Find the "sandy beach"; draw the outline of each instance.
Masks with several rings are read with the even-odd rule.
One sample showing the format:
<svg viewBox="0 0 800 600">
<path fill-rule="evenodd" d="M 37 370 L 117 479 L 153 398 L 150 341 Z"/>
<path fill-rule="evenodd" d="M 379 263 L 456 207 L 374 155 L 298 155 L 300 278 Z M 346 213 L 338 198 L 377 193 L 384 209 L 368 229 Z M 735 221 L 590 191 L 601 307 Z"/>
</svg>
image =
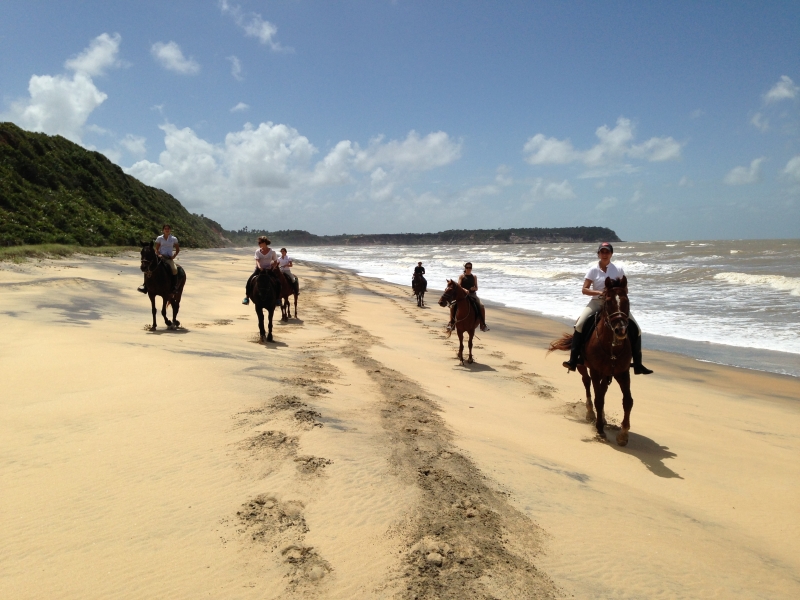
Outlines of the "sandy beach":
<svg viewBox="0 0 800 600">
<path fill-rule="evenodd" d="M 719 366 L 675 354 L 647 352 L 646 362 L 656 374 L 633 378 L 634 405 L 629 446 L 617 447 L 613 426 L 622 417 L 621 395 L 614 385 L 608 394 L 608 441 L 598 440 L 586 419 L 581 378 L 562 369 L 563 354 L 545 355 L 547 343 L 567 329 L 564 325 L 517 310 L 490 307 L 486 317 L 492 331 L 478 335 L 473 366 L 456 362 L 457 338 L 443 335 L 447 314 L 432 291 L 423 310 L 416 307 L 408 289 L 310 263 L 294 268 L 302 283 L 298 318 L 282 324 L 276 312 L 273 344 L 259 345 L 254 308 L 241 305 L 245 277 L 253 270 L 249 251 L 184 251 L 179 258 L 188 275 L 177 331 L 149 330 L 150 302 L 134 289 L 141 283 L 138 255 L 0 263 L 0 482 L 0 598 L 774 598 L 800 598 L 800 379 Z"/>
</svg>

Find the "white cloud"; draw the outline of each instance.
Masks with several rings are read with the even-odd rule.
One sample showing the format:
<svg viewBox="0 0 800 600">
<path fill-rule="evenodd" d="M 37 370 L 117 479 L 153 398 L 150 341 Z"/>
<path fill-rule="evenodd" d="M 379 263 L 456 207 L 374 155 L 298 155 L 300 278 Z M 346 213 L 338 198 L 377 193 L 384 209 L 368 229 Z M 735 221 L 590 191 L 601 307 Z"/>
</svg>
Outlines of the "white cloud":
<svg viewBox="0 0 800 600">
<path fill-rule="evenodd" d="M 766 157 L 762 157 L 753 160 L 749 167 L 738 166 L 731 170 L 723 179 L 724 183 L 731 185 L 742 185 L 755 183 L 761 180 L 760 166 L 764 161 Z"/>
<path fill-rule="evenodd" d="M 620 116 L 614 129 L 604 125 L 598 128 L 595 133 L 599 141 L 596 145 L 585 151 L 576 150 L 568 139 L 547 138 L 541 132 L 530 138 L 522 149 L 529 164 L 566 164 L 578 161 L 597 170 L 585 176 L 602 177 L 614 172 L 629 172 L 634 167 L 622 164 L 625 159 L 636 159 L 657 162 L 680 159 L 681 155 L 681 144 L 671 137 L 654 137 L 638 145 L 634 144 L 634 127 L 629 119 Z M 612 167 L 611 171 L 597 168 Z"/>
<path fill-rule="evenodd" d="M 132 155 L 138 157 L 144 156 L 146 153 L 146 138 L 128 133 L 119 143 L 126 151 Z"/>
<path fill-rule="evenodd" d="M 116 66 L 121 66 L 116 57 L 118 52 L 121 41 L 121 36 L 116 33 L 112 36 L 106 33 L 103 33 L 92 41 L 89 46 L 75 57 L 65 62 L 65 67 L 77 73 L 83 73 L 91 77 L 104 74 L 109 67 Z"/>
<path fill-rule="evenodd" d="M 0 119 L 11 121 L 27 130 L 62 136 L 80 144 L 86 122 L 91 113 L 107 99 L 107 95 L 95 86 L 91 76 L 103 74 L 106 69 L 119 64 L 116 59 L 121 40 L 121 36 L 104 33 L 93 40 L 90 45 L 75 57 L 66 61 L 65 67 L 75 72 L 71 75 L 34 75 L 30 78 L 28 87 L 29 97 L 12 102 L 8 111 L 0 115 Z"/>
<path fill-rule="evenodd" d="M 690 117 L 691 119 L 695 119 L 700 118 L 700 117 L 705 115 L 705 111 L 702 109 L 700 109 L 699 108 L 694 110 L 690 113 Z"/>
<path fill-rule="evenodd" d="M 760 112 L 756 112 L 751 119 L 750 123 L 755 127 L 761 131 L 766 132 L 769 128 L 769 120 L 763 116 Z"/>
<path fill-rule="evenodd" d="M 693 187 L 694 183 L 693 182 L 689 177 L 684 175 L 680 180 L 678 184 L 679 187 Z"/>
<path fill-rule="evenodd" d="M 167 43 L 159 42 L 152 45 L 151 50 L 152 55 L 165 69 L 186 75 L 198 74 L 200 70 L 200 65 L 191 57 L 187 59 L 184 55 L 179 45 L 174 40 Z"/>
<path fill-rule="evenodd" d="M 243 81 L 242 70 L 240 59 L 234 55 L 227 57 L 227 58 L 231 63 L 231 73 L 232 77 L 238 81 Z"/>
<path fill-rule="evenodd" d="M 787 164 L 783 172 L 785 174 L 799 181 L 800 181 L 800 154 L 790 159 Z"/>
<path fill-rule="evenodd" d="M 796 97 L 800 88 L 787 76 L 783 74 L 780 79 L 763 97 L 765 103 L 777 102 L 786 99 L 792 99 Z"/>
<path fill-rule="evenodd" d="M 530 194 L 535 201 L 542 200 L 549 200 L 560 201 L 574 199 L 577 197 L 568 180 L 564 180 L 560 183 L 554 182 L 547 182 L 541 178 L 537 178 L 532 186 Z"/>
<path fill-rule="evenodd" d="M 542 164 L 566 164 L 580 159 L 580 154 L 573 147 L 569 140 L 559 140 L 555 138 L 547 138 L 541 133 L 530 138 L 523 148 L 523 153 L 528 154 L 526 161 L 533 165 Z"/>
<path fill-rule="evenodd" d="M 230 4 L 227 0 L 220 0 L 219 5 L 222 13 L 230 15 L 238 26 L 244 30 L 246 36 L 258 38 L 261 44 L 269 45 L 272 50 L 276 51 L 285 50 L 279 43 L 273 39 L 277 32 L 277 27 L 270 22 L 263 19 L 261 15 L 254 12 L 245 14 L 239 5 Z"/>
<path fill-rule="evenodd" d="M 635 190 L 632 196 L 629 201 L 632 204 L 638 203 L 642 198 L 643 196 L 640 190 L 638 189 L 636 190 Z"/>
<path fill-rule="evenodd" d="M 361 171 L 371 171 L 378 166 L 387 166 L 397 169 L 412 171 L 423 171 L 447 165 L 460 158 L 461 152 L 461 144 L 453 141 L 448 134 L 442 131 L 431 133 L 421 138 L 413 129 L 403 141 L 392 140 L 384 144 L 382 136 L 372 139 L 366 149 L 361 149 L 355 144 L 355 151 L 354 164 Z"/>
<path fill-rule="evenodd" d="M 602 201 L 597 205 L 596 204 L 595 210 L 603 212 L 612 208 L 618 204 L 618 200 L 616 197 L 612 197 L 604 197 Z"/>
<path fill-rule="evenodd" d="M 246 111 L 250 108 L 249 105 L 243 102 L 240 102 L 229 110 L 231 113 L 238 112 L 242 112 Z"/>
<path fill-rule="evenodd" d="M 346 140 L 340 141 L 321 159 L 315 159 L 319 153 L 316 147 L 296 130 L 283 124 L 261 123 L 256 127 L 248 123 L 241 131 L 229 133 L 222 144 L 213 144 L 201 138 L 190 128 L 180 129 L 170 123 L 163 125 L 165 148 L 157 162 L 141 160 L 126 171 L 150 185 L 166 189 L 195 211 L 208 212 L 211 208 L 224 209 L 227 214 L 258 214 L 260 206 L 278 206 L 301 205 L 313 213 L 319 213 L 318 198 L 323 189 L 339 186 L 355 186 L 354 197 L 376 201 L 394 201 L 394 190 L 410 181 L 416 173 L 448 164 L 460 156 L 460 144 L 454 143 L 445 132 L 435 132 L 422 137 L 412 130 L 404 140 L 373 139 L 364 150 L 356 143 Z"/>
</svg>

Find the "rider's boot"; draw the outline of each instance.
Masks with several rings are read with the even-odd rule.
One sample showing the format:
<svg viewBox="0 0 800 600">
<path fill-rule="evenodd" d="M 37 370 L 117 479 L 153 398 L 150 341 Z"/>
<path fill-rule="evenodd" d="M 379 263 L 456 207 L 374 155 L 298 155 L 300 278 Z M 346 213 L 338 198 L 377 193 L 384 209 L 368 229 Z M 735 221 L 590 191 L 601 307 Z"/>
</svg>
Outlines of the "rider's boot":
<svg viewBox="0 0 800 600">
<path fill-rule="evenodd" d="M 137 288 L 137 292 L 138 291 L 144 294 L 147 294 L 146 283 L 146 277 L 145 275 L 145 279 L 142 285 Z"/>
<path fill-rule="evenodd" d="M 481 306 L 481 320 L 480 327 L 481 331 L 488 331 L 489 329 L 486 324 L 485 319 L 485 307 Z"/>
<path fill-rule="evenodd" d="M 575 371 L 580 361 L 580 353 L 582 346 L 582 333 L 575 329 L 573 334 L 570 353 L 570 359 L 561 364 L 570 371 Z"/>
<path fill-rule="evenodd" d="M 632 337 L 631 341 L 632 357 L 633 367 L 635 375 L 644 374 L 646 375 L 654 372 L 642 364 L 642 349 L 641 336 L 639 333 L 637 328 L 635 328 L 631 333 Z"/>
</svg>

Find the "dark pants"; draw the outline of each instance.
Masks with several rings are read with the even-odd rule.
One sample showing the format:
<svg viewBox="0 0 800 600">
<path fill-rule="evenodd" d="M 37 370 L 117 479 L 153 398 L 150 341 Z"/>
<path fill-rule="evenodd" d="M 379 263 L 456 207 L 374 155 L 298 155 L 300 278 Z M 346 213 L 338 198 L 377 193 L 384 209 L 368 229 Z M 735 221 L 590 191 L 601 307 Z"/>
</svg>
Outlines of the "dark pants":
<svg viewBox="0 0 800 600">
<path fill-rule="evenodd" d="M 246 285 L 246 296 L 249 292 L 249 285 L 250 281 L 252 278 L 260 273 L 261 269 L 257 268 L 256 268 L 252 274 L 247 278 Z"/>
</svg>

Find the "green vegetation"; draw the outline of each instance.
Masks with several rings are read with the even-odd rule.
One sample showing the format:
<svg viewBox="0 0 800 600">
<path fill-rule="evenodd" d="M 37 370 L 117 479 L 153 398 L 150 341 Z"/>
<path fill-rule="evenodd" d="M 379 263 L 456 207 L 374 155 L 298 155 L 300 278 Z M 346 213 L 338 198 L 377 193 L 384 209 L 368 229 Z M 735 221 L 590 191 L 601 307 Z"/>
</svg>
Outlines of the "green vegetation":
<svg viewBox="0 0 800 600">
<path fill-rule="evenodd" d="M 87 150 L 61 137 L 27 132 L 10 123 L 0 123 L 0 246 L 52 244 L 92 246 L 130 246 L 152 239 L 160 232 L 163 223 L 169 222 L 184 247 L 217 247 L 226 245 L 220 234 L 221 227 L 212 221 L 190 213 L 172 196 L 161 190 L 147 186 L 125 173 L 100 153 Z"/>
<path fill-rule="evenodd" d="M 0 261 L 20 262 L 29 258 L 61 258 L 77 254 L 96 256 L 116 256 L 125 252 L 134 251 L 138 253 L 140 247 L 122 246 L 112 246 L 92 247 L 56 244 L 42 244 L 38 245 L 25 245 L 0 247 Z"/>
<path fill-rule="evenodd" d="M 483 230 L 451 230 L 435 233 L 416 234 L 412 233 L 390 234 L 346 234 L 330 236 L 318 236 L 302 230 L 286 230 L 271 232 L 244 229 L 224 232 L 225 237 L 235 245 L 255 245 L 258 237 L 263 234 L 269 237 L 273 246 L 287 245 L 300 246 L 341 245 L 454 245 L 481 244 L 556 243 L 613 241 L 621 241 L 613 230 L 601 227 L 567 227 L 565 228 L 526 228 Z"/>
</svg>

